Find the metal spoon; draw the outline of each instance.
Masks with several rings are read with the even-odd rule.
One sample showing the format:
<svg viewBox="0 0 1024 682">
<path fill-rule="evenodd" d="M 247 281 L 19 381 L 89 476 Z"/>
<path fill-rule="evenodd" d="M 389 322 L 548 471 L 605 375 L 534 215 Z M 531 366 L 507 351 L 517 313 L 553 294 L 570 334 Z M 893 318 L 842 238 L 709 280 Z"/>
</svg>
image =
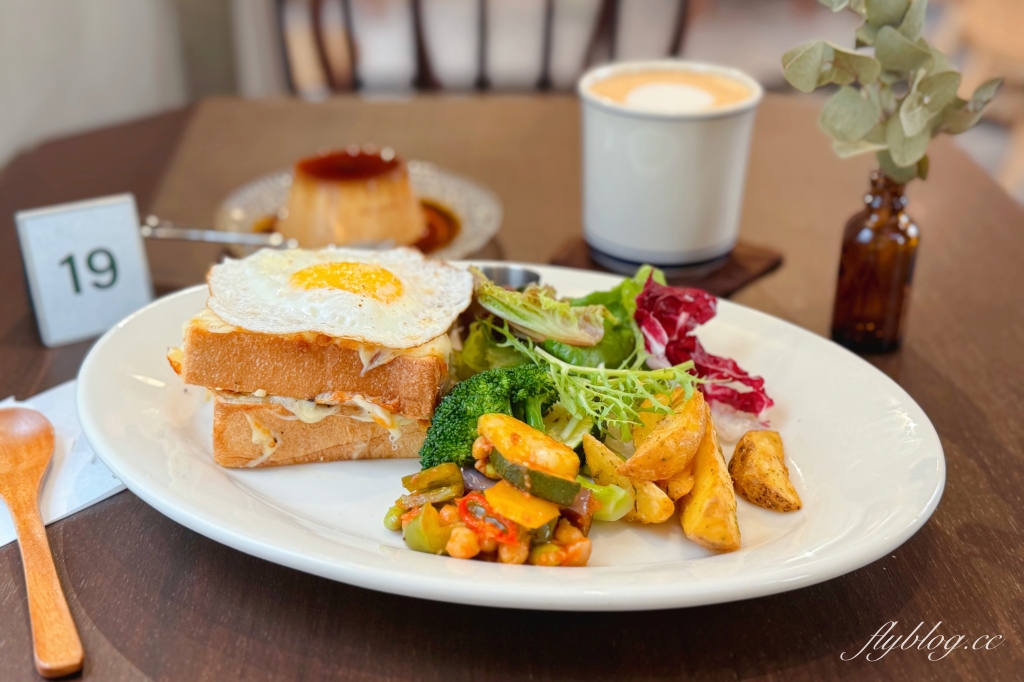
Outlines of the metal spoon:
<svg viewBox="0 0 1024 682">
<path fill-rule="evenodd" d="M 58 578 L 38 505 L 38 496 L 42 480 L 54 451 L 54 432 L 51 424 L 41 413 L 24 408 L 0 409 L 0 494 L 10 511 L 17 533 L 24 569 L 34 649 L 35 666 L 41 675 L 48 678 L 61 677 L 80 670 L 83 664 L 83 648 Z"/>
<path fill-rule="evenodd" d="M 181 227 L 150 214 L 140 227 L 140 232 L 144 238 L 162 240 L 195 241 L 214 243 L 285 249 L 298 248 L 298 242 L 294 239 L 286 239 L 281 233 L 256 233 L 234 232 Z"/>
<path fill-rule="evenodd" d="M 148 215 L 140 228 L 140 234 L 146 239 L 185 241 L 190 241 L 282 249 L 293 249 L 299 247 L 299 241 L 293 238 L 287 239 L 280 233 L 233 232 L 182 227 L 153 215 Z M 394 240 L 389 239 L 382 241 L 370 241 L 345 244 L 346 248 L 373 250 L 386 250 L 396 246 Z"/>
</svg>

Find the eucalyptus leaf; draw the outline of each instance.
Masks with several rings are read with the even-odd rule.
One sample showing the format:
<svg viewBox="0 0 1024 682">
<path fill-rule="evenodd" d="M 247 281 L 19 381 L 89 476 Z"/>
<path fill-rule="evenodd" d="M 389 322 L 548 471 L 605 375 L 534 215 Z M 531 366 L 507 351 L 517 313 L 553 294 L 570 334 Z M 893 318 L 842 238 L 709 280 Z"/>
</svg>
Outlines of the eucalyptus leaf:
<svg viewBox="0 0 1024 682">
<path fill-rule="evenodd" d="M 910 5 L 910 0 L 865 0 L 865 5 L 867 20 L 872 24 L 878 27 L 887 25 L 892 26 L 899 26 Z"/>
<path fill-rule="evenodd" d="M 913 136 L 930 127 L 931 121 L 955 98 L 961 79 L 959 72 L 951 71 L 924 77 L 907 96 L 900 107 L 899 116 L 904 132 L 907 136 Z"/>
<path fill-rule="evenodd" d="M 912 77 L 913 76 L 910 82 L 910 92 L 914 91 L 918 86 L 921 81 L 928 75 L 927 69 L 923 66 L 912 73 Z"/>
<path fill-rule="evenodd" d="M 855 46 L 858 47 L 873 46 L 877 34 L 878 28 L 866 22 L 855 31 Z"/>
<path fill-rule="evenodd" d="M 832 50 L 824 41 L 816 41 L 787 51 L 782 58 L 784 76 L 791 85 L 801 92 L 810 93 L 817 87 L 823 64 L 832 57 Z"/>
<path fill-rule="evenodd" d="M 879 80 L 886 85 L 891 86 L 904 80 L 905 80 L 905 75 L 894 71 L 884 70 L 884 68 L 879 77 Z"/>
<path fill-rule="evenodd" d="M 888 148 L 888 152 L 896 165 L 903 167 L 912 166 L 926 153 L 928 144 L 931 138 L 931 129 L 926 129 L 912 136 L 907 136 L 904 132 L 899 116 L 891 116 L 886 123 L 886 141 Z"/>
<path fill-rule="evenodd" d="M 927 9 L 928 0 L 912 0 L 910 7 L 906 12 L 899 26 L 899 32 L 909 40 L 916 41 L 921 37 L 921 33 L 923 26 Z"/>
<path fill-rule="evenodd" d="M 993 78 L 981 84 L 975 91 L 972 96 L 969 105 L 973 111 L 980 112 L 996 95 L 1000 89 L 1003 83 L 1003 78 Z"/>
<path fill-rule="evenodd" d="M 956 71 L 951 62 L 945 54 L 931 46 L 930 51 L 932 58 L 931 62 L 928 68 L 928 72 L 930 75 L 952 71 Z"/>
<path fill-rule="evenodd" d="M 954 135 L 962 133 L 974 126 L 980 119 L 984 108 L 997 93 L 1004 80 L 997 78 L 985 82 L 976 89 L 970 101 L 965 101 L 957 97 L 941 112 L 937 128 Z"/>
<path fill-rule="evenodd" d="M 1002 81 L 997 78 L 980 85 L 968 101 L 956 96 L 962 77 L 945 54 L 931 46 L 922 35 L 930 0 L 818 0 L 834 12 L 849 8 L 865 21 L 855 31 L 855 49 L 847 49 L 831 42 L 819 41 L 790 50 L 781 59 L 786 80 L 803 93 L 831 84 L 842 86 L 828 99 L 819 119 L 819 127 L 833 138 L 833 150 L 842 158 L 875 152 L 882 172 L 901 184 L 929 174 L 928 143 L 939 132 L 960 133 L 977 123 L 983 109 L 997 93 Z M 873 53 L 860 48 L 873 48 Z"/>
<path fill-rule="evenodd" d="M 869 85 L 877 79 L 881 71 L 881 65 L 874 57 L 845 49 L 832 44 L 827 44 L 833 51 L 831 70 L 822 74 L 822 78 L 828 77 L 828 80 L 823 84 L 819 78 L 819 86 L 830 82 L 842 85 L 848 85 L 856 81 L 864 85 Z"/>
<path fill-rule="evenodd" d="M 886 146 L 886 132 L 885 134 L 886 121 L 880 121 L 864 136 L 863 140 L 869 143 L 884 146 Z"/>
<path fill-rule="evenodd" d="M 874 153 L 888 148 L 884 145 L 880 145 L 862 140 L 851 142 L 833 141 L 833 152 L 841 159 L 845 159 L 867 153 Z"/>
<path fill-rule="evenodd" d="M 929 173 L 930 165 L 929 156 L 928 158 L 927 154 L 918 161 L 917 166 L 917 175 L 923 180 L 927 179 Z"/>
<path fill-rule="evenodd" d="M 903 167 L 897 166 L 890 155 L 890 151 L 879 151 L 876 156 L 880 168 L 884 174 L 894 181 L 900 183 L 906 183 L 917 177 L 917 166 Z"/>
<path fill-rule="evenodd" d="M 795 48 L 784 54 L 782 60 L 784 75 L 787 81 L 802 92 L 811 92 L 817 87 L 833 83 L 840 85 L 849 85 L 856 82 L 866 85 L 873 83 L 878 77 L 881 67 L 877 60 L 868 55 L 845 49 L 830 43 L 821 41 Z"/>
<path fill-rule="evenodd" d="M 908 74 L 918 68 L 931 57 L 931 52 L 912 41 L 909 40 L 895 29 L 890 26 L 884 26 L 879 29 L 875 41 L 875 56 L 883 68 L 890 71 Z"/>
<path fill-rule="evenodd" d="M 896 112 L 899 105 L 899 103 L 891 88 L 887 87 L 882 87 L 879 91 L 879 103 L 882 110 L 885 115 L 888 116 Z"/>
<path fill-rule="evenodd" d="M 982 112 L 972 112 L 968 107 L 968 102 L 959 98 L 954 98 L 954 100 L 944 108 L 937 120 L 937 129 L 950 134 L 956 135 L 964 132 L 975 125 L 980 118 Z"/>
<path fill-rule="evenodd" d="M 874 102 L 864 97 L 855 89 L 843 86 L 827 103 L 822 112 L 819 122 L 821 129 L 839 142 L 854 142 L 865 136 L 878 122 L 880 110 Z"/>
</svg>

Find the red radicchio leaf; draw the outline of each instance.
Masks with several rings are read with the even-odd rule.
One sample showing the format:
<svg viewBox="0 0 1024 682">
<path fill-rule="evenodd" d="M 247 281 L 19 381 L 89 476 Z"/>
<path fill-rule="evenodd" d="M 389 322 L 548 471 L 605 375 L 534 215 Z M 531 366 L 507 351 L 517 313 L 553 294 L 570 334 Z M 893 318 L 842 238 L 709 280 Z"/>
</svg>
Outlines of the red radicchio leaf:
<svg viewBox="0 0 1024 682">
<path fill-rule="evenodd" d="M 765 413 L 774 403 L 764 390 L 764 379 L 750 375 L 733 360 L 716 356 L 707 352 L 693 333 L 696 327 L 713 318 L 717 310 L 717 298 L 700 289 L 671 287 L 658 284 L 652 277 L 648 279 L 643 290 L 636 300 L 635 319 L 644 335 L 646 350 L 650 355 L 646 363 L 653 368 L 664 368 L 693 360 L 697 376 L 716 382 L 699 385 L 708 401 L 726 404 L 739 411 L 753 414 L 763 422 Z M 747 389 L 740 391 L 736 383 Z"/>
</svg>

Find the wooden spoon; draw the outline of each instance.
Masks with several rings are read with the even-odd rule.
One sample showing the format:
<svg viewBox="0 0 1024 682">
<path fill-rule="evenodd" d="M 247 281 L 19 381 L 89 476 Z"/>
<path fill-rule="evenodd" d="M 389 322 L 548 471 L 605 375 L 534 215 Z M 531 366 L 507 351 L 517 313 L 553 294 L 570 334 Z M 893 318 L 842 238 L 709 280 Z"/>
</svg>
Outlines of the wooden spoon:
<svg viewBox="0 0 1024 682">
<path fill-rule="evenodd" d="M 48 678 L 64 676 L 80 670 L 83 664 L 83 648 L 58 579 L 38 505 L 40 485 L 54 450 L 54 431 L 49 421 L 41 413 L 23 408 L 0 409 L 0 494 L 10 511 L 18 537 L 25 575 L 36 668 L 41 675 Z"/>
</svg>

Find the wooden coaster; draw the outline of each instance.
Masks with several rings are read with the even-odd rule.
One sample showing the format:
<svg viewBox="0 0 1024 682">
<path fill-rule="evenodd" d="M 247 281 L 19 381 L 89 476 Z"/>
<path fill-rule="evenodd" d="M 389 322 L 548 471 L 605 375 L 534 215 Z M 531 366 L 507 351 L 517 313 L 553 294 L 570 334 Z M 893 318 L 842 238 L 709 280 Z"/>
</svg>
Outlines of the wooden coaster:
<svg viewBox="0 0 1024 682">
<path fill-rule="evenodd" d="M 699 288 L 718 296 L 727 297 L 759 278 L 773 271 L 781 265 L 784 256 L 774 250 L 740 241 L 729 255 L 710 269 L 702 268 L 692 273 L 679 275 L 667 278 L 671 285 Z M 563 244 L 551 260 L 551 264 L 555 265 L 608 272 L 609 270 L 593 260 L 588 246 L 581 236 L 577 236 Z"/>
</svg>

